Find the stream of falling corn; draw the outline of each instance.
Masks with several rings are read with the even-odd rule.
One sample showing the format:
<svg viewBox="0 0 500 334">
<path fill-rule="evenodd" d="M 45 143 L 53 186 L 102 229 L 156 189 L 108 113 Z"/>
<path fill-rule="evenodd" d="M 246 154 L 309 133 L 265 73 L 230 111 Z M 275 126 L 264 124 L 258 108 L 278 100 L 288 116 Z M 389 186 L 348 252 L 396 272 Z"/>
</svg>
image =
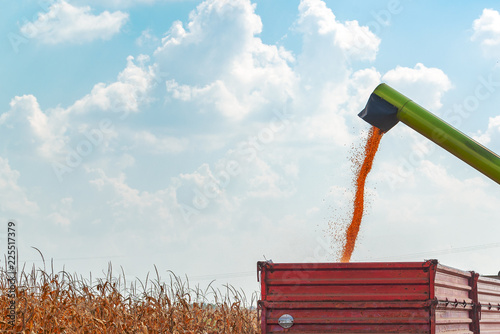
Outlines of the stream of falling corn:
<svg viewBox="0 0 500 334">
<path fill-rule="evenodd" d="M 383 134 L 381 130 L 375 127 L 371 127 L 363 153 L 363 161 L 361 166 L 357 170 L 355 181 L 356 190 L 355 194 L 353 212 L 351 222 L 346 231 L 344 248 L 342 249 L 341 262 L 349 262 L 350 260 L 356 244 L 356 240 L 359 232 L 364 210 L 364 191 L 366 179 L 372 167 L 373 161 Z"/>
</svg>

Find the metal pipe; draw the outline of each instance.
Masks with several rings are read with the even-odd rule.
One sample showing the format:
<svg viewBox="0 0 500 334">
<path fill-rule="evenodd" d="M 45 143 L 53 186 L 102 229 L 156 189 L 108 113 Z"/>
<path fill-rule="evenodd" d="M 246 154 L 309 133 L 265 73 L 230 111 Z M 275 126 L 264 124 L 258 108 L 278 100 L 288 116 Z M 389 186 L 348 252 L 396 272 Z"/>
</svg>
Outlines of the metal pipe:
<svg viewBox="0 0 500 334">
<path fill-rule="evenodd" d="M 400 121 L 402 122 L 465 162 L 496 182 L 500 184 L 500 157 L 496 154 L 445 122 L 405 96 L 382 82 L 372 93 L 366 106 L 359 115 L 363 119 L 372 125 L 379 128 L 384 132 L 388 131 Z"/>
</svg>

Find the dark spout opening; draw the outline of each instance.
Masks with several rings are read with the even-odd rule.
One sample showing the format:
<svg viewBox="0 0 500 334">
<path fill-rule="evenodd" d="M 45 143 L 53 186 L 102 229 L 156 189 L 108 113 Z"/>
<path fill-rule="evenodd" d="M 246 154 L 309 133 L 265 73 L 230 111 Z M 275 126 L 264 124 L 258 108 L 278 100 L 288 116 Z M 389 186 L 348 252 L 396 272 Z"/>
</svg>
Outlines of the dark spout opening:
<svg viewBox="0 0 500 334">
<path fill-rule="evenodd" d="M 365 108 L 357 115 L 367 122 L 383 131 L 384 133 L 386 132 L 396 125 L 399 121 L 397 117 L 398 108 L 388 102 L 372 92 Z"/>
</svg>

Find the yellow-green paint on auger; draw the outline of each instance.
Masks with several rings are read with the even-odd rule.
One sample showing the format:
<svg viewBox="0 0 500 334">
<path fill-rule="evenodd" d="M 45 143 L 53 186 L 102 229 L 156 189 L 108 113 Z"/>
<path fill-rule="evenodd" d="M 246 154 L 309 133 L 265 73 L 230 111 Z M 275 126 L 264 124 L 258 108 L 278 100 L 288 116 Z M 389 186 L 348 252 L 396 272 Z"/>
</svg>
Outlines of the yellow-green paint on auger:
<svg viewBox="0 0 500 334">
<path fill-rule="evenodd" d="M 404 123 L 427 138 L 465 162 L 496 182 L 500 184 L 500 156 L 490 150 L 442 120 L 438 117 L 386 84 L 382 83 L 373 91 L 365 108 L 361 112 L 359 116 L 372 125 L 386 132 L 400 121 Z"/>
</svg>

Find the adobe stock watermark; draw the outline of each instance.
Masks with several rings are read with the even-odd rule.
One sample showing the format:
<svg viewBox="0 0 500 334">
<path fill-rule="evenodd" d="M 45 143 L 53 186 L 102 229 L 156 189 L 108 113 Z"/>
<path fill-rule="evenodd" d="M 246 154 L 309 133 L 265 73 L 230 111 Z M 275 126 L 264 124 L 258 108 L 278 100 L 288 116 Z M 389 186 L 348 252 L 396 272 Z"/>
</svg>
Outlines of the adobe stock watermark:
<svg viewBox="0 0 500 334">
<path fill-rule="evenodd" d="M 241 174 L 243 165 L 253 162 L 257 158 L 258 154 L 264 150 L 265 146 L 273 142 L 277 133 L 283 131 L 286 127 L 290 126 L 293 116 L 285 107 L 282 111 L 274 110 L 273 112 L 275 116 L 269 121 L 268 125 L 262 128 L 257 135 L 250 137 L 238 146 L 234 154 L 234 158 L 228 161 L 214 173 L 214 178 L 200 186 L 193 188 L 193 196 L 190 204 L 180 203 L 180 210 L 185 223 L 190 223 L 193 216 L 198 215 L 204 210 L 207 209 L 212 201 L 219 197 L 232 181 Z"/>
<path fill-rule="evenodd" d="M 33 16 L 33 17 L 31 22 L 25 17 L 21 18 L 23 23 L 19 28 L 19 33 L 8 32 L 7 37 L 9 41 L 13 51 L 17 54 L 20 50 L 20 46 L 23 44 L 27 44 L 30 40 L 36 36 L 38 29 L 32 22 L 38 20 L 38 13 Z M 56 2 L 53 0 L 38 0 L 37 3 L 39 7 L 46 13 L 50 12 L 50 7 Z"/>
<path fill-rule="evenodd" d="M 478 77 L 478 82 L 472 93 L 468 95 L 459 103 L 455 104 L 450 108 L 446 109 L 442 114 L 443 119 L 452 126 L 459 129 L 463 122 L 476 112 L 483 102 L 489 99 L 493 94 L 497 92 L 500 87 L 500 77 L 496 77 L 491 72 L 487 77 L 481 76 Z M 436 150 L 437 143 L 442 142 L 445 138 L 444 134 L 436 130 L 432 135 L 432 140 L 427 140 L 418 144 L 406 157 L 402 158 L 396 172 L 390 173 L 386 173 L 384 177 L 393 191 L 399 183 L 404 183 L 407 178 L 411 176 L 425 158 Z"/>
<path fill-rule="evenodd" d="M 17 224 L 15 220 L 9 220 L 7 223 L 7 248 L 6 265 L 5 263 L 7 283 L 6 295 L 8 299 L 7 306 L 7 318 L 5 322 L 13 328 L 16 323 L 16 314 L 17 292 L 18 251 L 17 239 L 18 237 L 17 228 Z"/>
<path fill-rule="evenodd" d="M 114 127 L 112 121 L 106 118 L 101 120 L 96 128 L 83 132 L 84 139 L 80 140 L 77 145 L 71 149 L 70 147 L 63 163 L 62 162 L 54 161 L 52 165 L 53 170 L 59 181 L 59 182 L 63 182 L 64 175 L 70 173 L 80 166 L 85 158 L 94 152 L 95 149 L 103 143 L 106 136 L 112 133 Z"/>
</svg>

